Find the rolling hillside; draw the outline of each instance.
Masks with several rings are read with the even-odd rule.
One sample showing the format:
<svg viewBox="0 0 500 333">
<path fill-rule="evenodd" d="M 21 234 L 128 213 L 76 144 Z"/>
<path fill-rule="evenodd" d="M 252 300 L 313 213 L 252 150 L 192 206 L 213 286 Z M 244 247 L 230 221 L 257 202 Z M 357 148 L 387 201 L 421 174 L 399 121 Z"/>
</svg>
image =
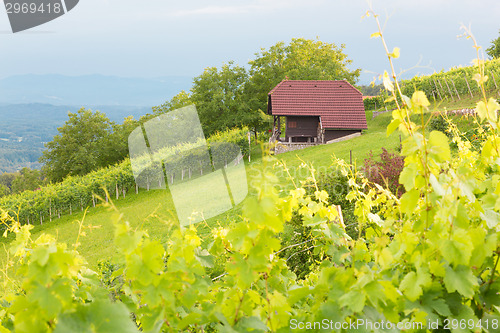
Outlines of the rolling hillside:
<svg viewBox="0 0 500 333">
<path fill-rule="evenodd" d="M 317 171 L 322 171 L 331 166 L 333 155 L 349 161 L 351 149 L 354 162 L 361 163 L 371 150 L 377 153 L 383 147 L 391 149 L 399 146 L 399 138 L 396 134 L 386 137 L 385 128 L 389 122 L 390 114 L 383 114 L 374 119 L 369 121 L 369 128 L 364 135 L 351 140 L 327 145 L 322 145 L 278 155 L 275 160 L 284 162 L 290 170 L 290 174 L 297 180 L 302 180 L 308 177 L 307 169 L 299 167 L 303 162 L 312 163 Z M 169 224 L 178 223 L 176 217 L 171 196 L 168 191 L 158 190 L 145 191 L 141 190 L 138 195 L 131 194 L 114 202 L 116 208 L 129 222 L 132 227 L 144 229 L 153 237 L 163 242 L 167 241 L 170 228 Z M 86 212 L 84 223 L 85 237 L 81 238 L 79 251 L 89 262 L 90 267 L 96 268 L 98 261 L 113 257 L 112 241 L 114 232 L 110 217 L 117 212 L 112 209 L 100 206 L 95 208 L 91 208 Z M 78 211 L 70 215 L 66 215 L 42 225 L 37 224 L 32 234 L 35 239 L 43 233 L 49 233 L 57 236 L 59 241 L 74 245 L 78 236 L 79 222 L 84 218 L 84 212 Z M 211 228 L 220 224 L 226 224 L 233 219 L 238 221 L 242 203 L 234 209 L 196 225 L 201 233 L 208 234 Z M 251 178 L 260 173 L 264 167 L 260 147 L 255 146 L 252 155 L 252 162 L 247 164 L 247 176 Z M 278 166 L 274 170 L 284 188 L 291 186 L 286 174 Z M 7 243 L 12 239 L 11 235 L 2 242 Z M 5 261 L 5 253 L 1 253 L 0 258 Z M 272 167 L 269 163 L 266 167 Z"/>
<path fill-rule="evenodd" d="M 118 212 L 123 215 L 132 227 L 147 231 L 152 237 L 163 242 L 167 241 L 171 225 L 178 224 L 172 199 L 168 191 L 160 190 L 153 190 L 149 191 L 141 190 L 138 194 L 130 193 L 125 199 L 121 198 L 114 202 L 115 210 L 108 207 L 99 206 L 95 208 L 89 208 L 84 217 L 84 212 L 79 210 L 41 225 L 37 222 L 32 236 L 36 238 L 43 233 L 49 233 L 57 236 L 60 241 L 69 244 L 74 244 L 77 238 L 79 229 L 79 223 L 84 218 L 83 222 L 85 237 L 81 238 L 79 251 L 89 262 L 90 267 L 95 268 L 100 260 L 112 258 L 113 254 L 112 242 L 114 231 L 111 221 L 111 217 Z M 252 163 L 246 163 L 248 179 L 260 175 L 264 168 L 268 170 L 272 169 L 280 181 L 283 190 L 288 190 L 294 187 L 287 174 L 279 164 L 286 165 L 291 176 L 297 181 L 303 180 L 309 176 L 308 169 L 303 167 L 303 162 L 313 165 L 317 172 L 322 172 L 331 167 L 334 156 L 349 162 L 351 158 L 354 164 L 361 165 L 371 150 L 377 157 L 383 147 L 390 150 L 400 146 L 400 136 L 394 133 L 387 137 L 386 128 L 391 119 L 391 113 L 384 113 L 368 121 L 368 129 L 362 136 L 346 141 L 326 145 L 322 145 L 278 155 L 273 158 L 276 164 L 264 163 L 262 159 L 262 153 L 259 146 L 254 146 L 252 153 Z M 239 220 L 242 204 L 238 204 L 235 209 L 196 225 L 200 233 L 208 235 L 213 227 L 226 224 L 233 220 Z M 473 105 L 472 100 L 464 99 L 460 102 L 453 101 L 433 105 L 430 111 L 468 107 Z M 6 239 L 2 240 L 4 244 L 12 240 L 12 234 Z M 0 259 L 5 261 L 5 253 L 1 253 Z"/>
</svg>

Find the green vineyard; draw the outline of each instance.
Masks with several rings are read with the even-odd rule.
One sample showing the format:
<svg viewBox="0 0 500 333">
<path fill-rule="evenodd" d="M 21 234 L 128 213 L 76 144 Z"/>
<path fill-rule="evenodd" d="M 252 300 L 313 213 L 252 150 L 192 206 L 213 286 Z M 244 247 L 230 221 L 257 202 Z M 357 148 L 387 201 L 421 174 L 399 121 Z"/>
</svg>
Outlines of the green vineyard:
<svg viewBox="0 0 500 333">
<path fill-rule="evenodd" d="M 96 205 L 99 197 L 107 201 L 110 194 L 117 199 L 121 196 L 125 197 L 129 191 L 138 191 L 129 158 L 122 162 L 115 165 L 92 172 L 84 176 L 68 177 L 62 182 L 48 185 L 34 191 L 26 191 L 16 195 L 5 196 L 0 199 L 0 207 L 24 224 L 42 224 L 62 215 L 71 214 L 76 210 L 83 210 L 87 207 Z M 208 146 L 218 154 L 218 160 L 227 162 L 233 160 L 235 155 L 234 147 L 238 147 L 244 155 L 249 155 L 249 147 L 247 135 L 248 129 L 244 128 L 213 134 L 207 141 Z M 189 161 L 199 161 L 197 155 L 199 151 L 195 149 L 178 154 L 179 147 L 172 147 L 172 155 L 177 158 L 168 160 L 173 173 L 165 176 L 170 180 L 176 182 L 183 178 L 182 173 L 187 178 L 199 173 L 200 167 L 197 163 L 192 165 L 192 169 L 179 169 L 178 165 L 189 166 Z M 147 181 L 149 185 L 157 181 L 158 170 L 147 170 L 152 172 Z M 202 165 L 201 169 L 211 169 L 211 165 Z M 222 168 L 222 165 L 214 165 L 214 167 Z M 181 148 L 186 150 L 186 146 Z"/>
<path fill-rule="evenodd" d="M 482 93 L 476 81 L 479 67 L 475 65 L 474 66 L 460 67 L 453 68 L 448 71 L 443 71 L 429 75 L 416 76 L 408 80 L 402 80 L 400 83 L 402 93 L 407 96 L 411 96 L 414 91 L 423 91 L 430 100 L 436 102 L 440 102 L 445 100 L 449 102 L 473 99 L 479 97 Z M 484 73 L 488 78 L 484 85 L 487 92 L 497 92 L 500 85 L 500 59 L 494 59 L 484 62 Z M 393 110 L 396 106 L 394 102 L 384 103 L 388 96 L 386 93 L 376 97 L 365 99 L 365 107 L 368 111 L 386 107 Z"/>
</svg>

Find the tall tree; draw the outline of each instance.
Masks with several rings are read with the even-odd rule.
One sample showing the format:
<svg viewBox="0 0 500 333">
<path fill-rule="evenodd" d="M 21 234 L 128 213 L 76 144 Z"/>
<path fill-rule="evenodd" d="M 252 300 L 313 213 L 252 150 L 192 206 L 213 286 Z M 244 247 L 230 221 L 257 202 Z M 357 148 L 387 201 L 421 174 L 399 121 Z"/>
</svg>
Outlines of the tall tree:
<svg viewBox="0 0 500 333">
<path fill-rule="evenodd" d="M 42 177 L 40 171 L 36 170 L 32 170 L 26 167 L 21 170 L 19 175 L 13 180 L 12 185 L 12 193 L 18 193 L 29 190 L 34 190 L 38 188 L 43 185 Z"/>
<path fill-rule="evenodd" d="M 231 62 L 225 64 L 219 69 L 212 67 L 206 68 L 202 74 L 195 78 L 192 89 L 191 100 L 196 106 L 205 135 L 210 135 L 217 131 L 222 131 L 226 129 L 247 124 L 248 119 L 252 117 L 251 110 L 245 102 L 244 93 L 244 88 L 248 78 L 248 74 L 245 68 L 235 65 Z"/>
<path fill-rule="evenodd" d="M 492 44 L 487 50 L 486 48 L 486 52 L 492 59 L 496 58 L 500 58 L 500 35 L 498 38 L 494 39 L 491 43 Z"/>
<path fill-rule="evenodd" d="M 110 146 L 112 129 L 114 123 L 109 120 L 106 115 L 98 111 L 94 112 L 83 108 L 76 113 L 68 113 L 69 117 L 64 126 L 58 128 L 59 134 L 54 137 L 52 141 L 45 144 L 46 148 L 40 160 L 44 165 L 42 169 L 45 174 L 50 181 L 59 181 L 69 175 L 82 175 L 99 168 L 117 162 Z"/>
<path fill-rule="evenodd" d="M 6 186 L 5 185 L 0 183 L 0 197 L 2 197 L 10 194 L 11 192 L 10 188 Z"/>
<path fill-rule="evenodd" d="M 293 80 L 338 80 L 345 79 L 355 85 L 360 74 L 360 69 L 351 70 L 347 67 L 353 63 L 344 52 L 345 45 L 338 46 L 332 43 L 326 43 L 319 40 L 313 40 L 301 38 L 294 38 L 288 45 L 283 42 L 278 42 L 267 50 L 263 49 L 257 54 L 255 59 L 250 61 L 250 79 L 246 89 L 247 103 L 251 109 L 267 111 L 267 95 L 280 82 L 286 78 Z"/>
<path fill-rule="evenodd" d="M 14 180 L 18 175 L 18 173 L 10 173 L 4 172 L 4 173 L 0 175 L 0 184 L 1 184 L 9 188 L 10 189 Z"/>
<path fill-rule="evenodd" d="M 173 97 L 170 100 L 159 106 L 155 106 L 151 109 L 153 109 L 153 114 L 156 115 L 162 114 L 171 111 L 187 106 L 193 104 L 191 100 L 191 95 L 187 92 L 183 90 Z"/>
</svg>

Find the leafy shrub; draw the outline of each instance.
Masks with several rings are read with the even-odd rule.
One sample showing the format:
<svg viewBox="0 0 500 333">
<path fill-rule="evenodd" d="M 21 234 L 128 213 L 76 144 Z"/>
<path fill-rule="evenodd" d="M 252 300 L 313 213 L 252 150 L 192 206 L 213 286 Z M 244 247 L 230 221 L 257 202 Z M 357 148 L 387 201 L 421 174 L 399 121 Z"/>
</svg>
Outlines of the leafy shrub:
<svg viewBox="0 0 500 333">
<path fill-rule="evenodd" d="M 429 128 L 432 132 L 432 130 L 439 131 L 445 134 L 449 137 L 451 137 L 451 134 L 447 131 L 448 127 L 448 123 L 447 122 L 443 117 L 442 115 L 439 115 L 432 118 L 429 124 Z"/>
<path fill-rule="evenodd" d="M 372 152 L 370 150 L 369 158 L 364 160 L 364 164 L 362 170 L 368 180 L 381 186 L 386 187 L 393 193 L 400 196 L 404 193 L 404 187 L 399 182 L 399 178 L 404 166 L 404 158 L 398 154 L 391 153 L 384 148 L 382 148 L 382 152 L 380 155 L 380 160 L 375 159 Z"/>
<path fill-rule="evenodd" d="M 319 255 L 313 251 L 315 246 L 311 245 L 314 238 L 311 228 L 303 225 L 303 216 L 297 213 L 295 213 L 290 221 L 286 221 L 284 231 L 281 237 L 282 250 L 280 252 L 280 257 L 285 259 L 290 270 L 296 274 L 301 280 L 310 273 L 314 266 L 319 264 Z M 340 206 L 344 223 L 346 227 L 346 232 L 352 239 L 357 239 L 359 234 L 354 210 L 355 203 L 347 200 L 346 196 L 350 191 L 350 187 L 348 183 L 348 177 L 343 175 L 337 169 L 332 169 L 328 171 L 320 173 L 315 177 L 315 181 L 310 179 L 303 185 L 306 190 L 307 195 L 314 197 L 316 188 L 320 191 L 325 191 L 328 195 L 327 202 L 331 205 Z"/>
<path fill-rule="evenodd" d="M 299 279 L 303 279 L 310 273 L 313 266 L 318 264 L 319 256 L 314 253 L 314 247 L 313 243 L 314 237 L 311 233 L 311 228 L 303 226 L 303 219 L 299 214 L 295 213 L 290 221 L 285 222 L 284 231 L 280 236 L 282 247 L 279 253 L 280 258 L 283 258 L 289 268 Z"/>
</svg>

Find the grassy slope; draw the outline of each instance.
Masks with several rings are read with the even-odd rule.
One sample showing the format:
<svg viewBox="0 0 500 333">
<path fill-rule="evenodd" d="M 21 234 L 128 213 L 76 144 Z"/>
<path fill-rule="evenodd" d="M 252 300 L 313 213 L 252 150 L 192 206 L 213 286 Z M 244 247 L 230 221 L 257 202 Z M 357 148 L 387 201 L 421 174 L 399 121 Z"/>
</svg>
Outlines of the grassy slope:
<svg viewBox="0 0 500 333">
<path fill-rule="evenodd" d="M 393 149 L 399 145 L 399 135 L 395 133 L 388 137 L 386 135 L 386 127 L 391 117 L 390 113 L 380 114 L 377 118 L 368 120 L 368 130 L 361 136 L 347 141 L 325 145 L 317 146 L 302 150 L 277 155 L 277 159 L 282 160 L 288 166 L 293 177 L 298 180 L 306 178 L 308 174 L 304 168 L 299 168 L 301 162 L 297 157 L 308 163 L 312 163 L 317 171 L 321 171 L 332 165 L 332 155 L 349 161 L 352 149 L 353 161 L 360 165 L 372 150 L 378 156 L 382 147 Z M 132 227 L 146 230 L 150 236 L 163 242 L 167 241 L 170 228 L 169 224 L 178 223 L 173 210 L 173 202 L 169 191 L 154 190 L 156 191 L 142 191 L 137 195 L 133 194 L 124 199 L 116 200 L 115 205 Z M 98 229 L 84 229 L 86 236 L 79 239 L 81 244 L 78 250 L 88 261 L 90 267 L 95 269 L 99 260 L 111 258 L 113 254 L 113 230 L 112 219 L 113 211 L 105 207 L 89 208 L 84 221 L 85 226 L 99 226 Z M 33 231 L 32 236 L 34 240 L 43 233 L 49 233 L 57 236 L 59 241 L 71 245 L 75 243 L 78 235 L 79 225 L 78 221 L 83 218 L 83 212 L 79 212 L 69 216 L 64 216 L 41 226 L 37 225 Z M 221 224 L 226 224 L 233 220 L 238 220 L 241 213 L 242 203 L 233 209 L 197 225 L 200 233 L 209 236 L 210 228 Z M 247 175 L 254 175 L 262 169 L 263 164 L 260 158 L 261 151 L 257 146 L 252 155 L 252 162 L 247 167 Z M 287 183 L 286 177 L 282 172 L 279 176 L 283 184 Z M 12 238 L 12 234 L 1 242 L 6 245 Z M 0 251 L 0 260 L 4 261 L 6 256 L 4 251 Z M 454 104 L 453 108 L 462 107 Z"/>
</svg>

